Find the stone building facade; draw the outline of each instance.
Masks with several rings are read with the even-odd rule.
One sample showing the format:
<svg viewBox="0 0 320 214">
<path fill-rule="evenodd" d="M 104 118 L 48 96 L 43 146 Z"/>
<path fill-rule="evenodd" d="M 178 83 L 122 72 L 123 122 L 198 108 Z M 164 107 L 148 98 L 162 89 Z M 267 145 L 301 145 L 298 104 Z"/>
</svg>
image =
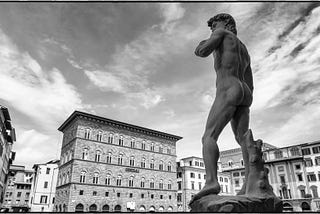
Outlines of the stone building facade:
<svg viewBox="0 0 320 214">
<path fill-rule="evenodd" d="M 9 112 L 9 110 L 5 107 L 0 105 L 0 207 L 2 207 L 7 180 L 9 171 L 9 167 L 15 157 L 15 153 L 13 152 L 12 151 L 12 146 L 15 140 L 16 140 L 15 131 L 11 123 L 11 118 Z"/>
<path fill-rule="evenodd" d="M 8 177 L 6 191 L 3 206 L 3 208 L 5 208 L 12 212 L 25 212 L 30 211 L 29 203 L 30 197 L 31 188 L 33 180 L 34 172 L 33 170 L 29 170 L 25 169 L 25 166 L 15 165 L 11 165 L 9 171 L 9 175 Z"/>
<path fill-rule="evenodd" d="M 176 168 L 176 143 L 181 137 L 101 117 L 83 112 L 76 111 L 57 129 L 63 133 L 63 137 L 54 212 L 71 211 L 177 211 L 176 195 L 177 191 Z"/>
<path fill-rule="evenodd" d="M 205 171 L 203 159 L 199 157 L 187 157 L 180 160 L 177 164 L 178 165 L 177 170 L 177 181 L 178 187 L 177 200 L 178 212 L 189 212 L 190 210 L 188 205 L 193 196 L 197 193 L 204 187 L 205 183 L 205 179 L 206 173 Z M 231 182 L 229 173 L 221 172 L 221 165 L 219 161 L 218 165 L 219 169 L 218 174 L 218 179 L 221 189 L 220 195 L 231 195 Z"/>
</svg>

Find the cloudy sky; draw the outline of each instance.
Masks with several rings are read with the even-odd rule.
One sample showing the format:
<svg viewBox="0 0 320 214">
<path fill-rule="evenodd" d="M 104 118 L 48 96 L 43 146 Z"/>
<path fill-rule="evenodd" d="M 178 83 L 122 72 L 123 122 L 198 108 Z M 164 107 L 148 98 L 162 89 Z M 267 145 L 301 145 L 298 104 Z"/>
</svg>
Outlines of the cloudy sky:
<svg viewBox="0 0 320 214">
<path fill-rule="evenodd" d="M 52 3 L 1 3 L 0 8 L 0 104 L 8 107 L 17 133 L 17 141 L 14 145 L 14 149 L 17 153 L 15 164 L 22 164 L 30 167 L 35 163 L 40 163 L 59 157 L 62 135 L 57 129 L 75 109 L 173 134 L 184 137 L 177 144 L 177 154 L 178 158 L 194 155 L 201 156 L 201 139 L 209 110 L 215 96 L 215 76 L 212 57 L 202 58 L 194 56 L 194 49 L 200 41 L 207 38 L 210 34 L 206 21 L 215 14 L 222 12 L 231 13 L 237 22 L 238 36 L 247 47 L 251 57 L 255 88 L 251 116 L 250 126 L 255 137 L 277 146 L 284 146 L 319 140 L 320 116 L 320 3 Z M 228 124 L 218 142 L 221 151 L 238 147 Z"/>
</svg>

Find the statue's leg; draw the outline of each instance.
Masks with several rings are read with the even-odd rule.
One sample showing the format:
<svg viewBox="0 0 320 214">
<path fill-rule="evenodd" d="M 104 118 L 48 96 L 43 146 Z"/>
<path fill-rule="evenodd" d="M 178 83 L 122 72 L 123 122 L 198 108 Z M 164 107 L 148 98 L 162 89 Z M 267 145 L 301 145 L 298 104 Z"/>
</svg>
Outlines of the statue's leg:
<svg viewBox="0 0 320 214">
<path fill-rule="evenodd" d="M 235 136 L 236 140 L 241 147 L 245 169 L 245 182 L 240 190 L 237 195 L 244 195 L 246 190 L 246 182 L 248 177 L 249 171 L 249 158 L 247 148 L 244 141 L 243 143 L 242 140 L 241 140 L 244 134 L 248 131 L 249 125 L 249 107 L 245 106 L 238 106 L 233 117 L 231 121 L 231 126 Z"/>
<path fill-rule="evenodd" d="M 190 203 L 206 195 L 211 194 L 218 194 L 220 191 L 220 187 L 217 176 L 217 164 L 219 157 L 219 150 L 217 145 L 217 141 L 219 136 L 223 129 L 226 125 L 231 119 L 236 109 L 236 107 L 227 103 L 224 96 L 217 96 L 211 109 L 208 118 L 205 132 L 202 139 L 203 148 L 202 149 L 205 166 L 206 174 L 206 181 L 205 185 L 201 191 L 196 194 Z"/>
</svg>

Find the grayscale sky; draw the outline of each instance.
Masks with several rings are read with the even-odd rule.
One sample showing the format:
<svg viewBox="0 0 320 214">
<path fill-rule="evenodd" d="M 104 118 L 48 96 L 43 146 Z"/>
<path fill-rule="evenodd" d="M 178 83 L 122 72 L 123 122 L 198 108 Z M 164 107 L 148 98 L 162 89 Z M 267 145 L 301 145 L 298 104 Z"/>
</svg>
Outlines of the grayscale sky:
<svg viewBox="0 0 320 214">
<path fill-rule="evenodd" d="M 22 164 L 30 167 L 35 163 L 45 162 L 59 157 L 62 138 L 62 133 L 56 130 L 75 109 L 173 134 L 184 137 L 177 144 L 177 154 L 178 158 L 194 155 L 201 157 L 201 139 L 209 110 L 215 96 L 215 75 L 212 56 L 201 58 L 194 56 L 194 50 L 200 41 L 209 37 L 210 31 L 206 23 L 209 18 L 220 12 L 230 13 L 236 19 L 239 39 L 246 45 L 251 56 L 252 69 L 254 74 L 254 100 L 251 110 L 250 127 L 253 131 L 254 137 L 276 146 L 284 146 L 319 140 L 320 116 L 320 3 L 303 3 L 51 3 L 0 3 L 0 103 L 9 108 L 18 139 L 13 148 L 17 153 L 15 164 Z M 228 124 L 218 141 L 220 151 L 238 147 Z"/>
</svg>

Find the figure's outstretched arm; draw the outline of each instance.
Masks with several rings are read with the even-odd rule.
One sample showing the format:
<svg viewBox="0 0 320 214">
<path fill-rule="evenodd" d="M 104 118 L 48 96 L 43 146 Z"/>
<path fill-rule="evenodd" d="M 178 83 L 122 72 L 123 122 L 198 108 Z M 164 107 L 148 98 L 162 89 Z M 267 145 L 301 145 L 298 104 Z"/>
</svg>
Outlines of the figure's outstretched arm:
<svg viewBox="0 0 320 214">
<path fill-rule="evenodd" d="M 222 41 L 225 34 L 225 30 L 221 29 L 216 29 L 211 35 L 209 39 L 201 41 L 195 50 L 195 54 L 200 57 L 206 57 L 210 55 L 216 48 L 218 48 Z"/>
</svg>

